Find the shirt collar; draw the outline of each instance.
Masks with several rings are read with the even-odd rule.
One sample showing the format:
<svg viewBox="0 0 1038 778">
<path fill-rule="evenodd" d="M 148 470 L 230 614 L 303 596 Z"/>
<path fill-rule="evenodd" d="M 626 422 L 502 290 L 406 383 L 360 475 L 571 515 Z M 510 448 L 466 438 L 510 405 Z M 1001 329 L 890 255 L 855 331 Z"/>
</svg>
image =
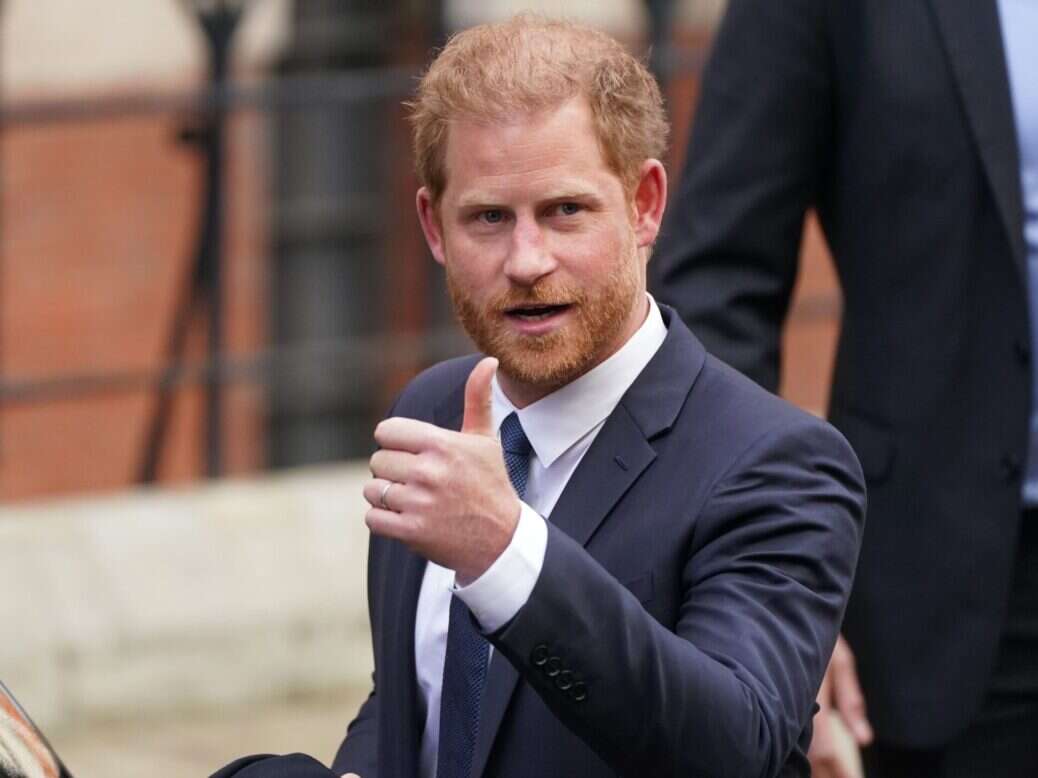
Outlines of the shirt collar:
<svg viewBox="0 0 1038 778">
<path fill-rule="evenodd" d="M 515 410 L 542 468 L 547 468 L 567 450 L 609 416 L 625 393 L 651 359 L 665 339 L 667 330 L 658 307 L 651 295 L 646 293 L 649 303 L 649 312 L 641 326 L 617 352 L 582 376 L 523 409 L 516 409 L 501 390 L 495 374 L 492 384 L 492 408 L 494 425 L 497 430 L 506 416 Z"/>
</svg>

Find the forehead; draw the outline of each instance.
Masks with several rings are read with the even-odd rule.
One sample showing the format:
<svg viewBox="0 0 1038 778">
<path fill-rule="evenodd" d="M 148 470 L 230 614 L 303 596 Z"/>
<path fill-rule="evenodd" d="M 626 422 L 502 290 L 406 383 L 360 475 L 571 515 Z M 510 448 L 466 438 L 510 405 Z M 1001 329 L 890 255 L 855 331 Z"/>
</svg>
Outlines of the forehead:
<svg viewBox="0 0 1038 778">
<path fill-rule="evenodd" d="M 607 164 L 601 149 L 589 106 L 584 98 L 574 98 L 557 107 L 504 120 L 457 119 L 450 122 L 445 155 L 446 187 L 443 198 L 453 201 L 518 193 L 524 190 L 590 188 L 601 194 L 601 190 L 621 190 L 620 179 Z"/>
</svg>

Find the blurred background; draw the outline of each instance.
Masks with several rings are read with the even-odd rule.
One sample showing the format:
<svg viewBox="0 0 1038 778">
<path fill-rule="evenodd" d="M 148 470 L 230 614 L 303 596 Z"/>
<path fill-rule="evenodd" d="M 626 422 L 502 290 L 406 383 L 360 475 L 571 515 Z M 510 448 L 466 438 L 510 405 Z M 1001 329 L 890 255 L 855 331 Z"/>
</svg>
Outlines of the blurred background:
<svg viewBox="0 0 1038 778">
<path fill-rule="evenodd" d="M 204 775 L 243 752 L 304 750 L 329 761 L 363 692 L 370 669 L 364 588 L 365 533 L 360 492 L 373 425 L 415 371 L 470 348 L 451 315 L 437 266 L 428 258 L 415 217 L 409 136 L 402 106 L 431 51 L 454 29 L 527 9 L 558 13 L 557 3 L 498 0 L 95 0 L 0 0 L 0 501 L 0 676 L 44 726 L 76 776 Z M 668 169 L 678 177 L 701 68 L 724 0 L 570 0 L 566 15 L 602 27 L 648 58 L 664 86 L 674 129 Z M 783 394 L 812 411 L 824 410 L 840 301 L 823 242 L 810 228 L 787 337 L 802 342 L 784 352 Z"/>
</svg>

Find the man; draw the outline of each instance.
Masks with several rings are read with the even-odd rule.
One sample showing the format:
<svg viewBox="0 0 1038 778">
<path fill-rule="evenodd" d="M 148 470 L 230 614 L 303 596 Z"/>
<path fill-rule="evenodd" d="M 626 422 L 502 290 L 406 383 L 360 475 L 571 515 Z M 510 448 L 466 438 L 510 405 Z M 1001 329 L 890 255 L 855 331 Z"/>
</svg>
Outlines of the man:
<svg viewBox="0 0 1038 778">
<path fill-rule="evenodd" d="M 607 35 L 577 26 L 522 16 L 506 23 L 471 29 L 453 38 L 423 77 L 413 108 L 420 221 L 434 258 L 443 265 L 458 317 L 486 357 L 461 358 L 436 366 L 413 381 L 374 433 L 380 449 L 371 459 L 369 589 L 375 664 L 375 688 L 349 728 L 333 770 L 364 778 L 570 776 L 805 776 L 811 710 L 850 587 L 863 522 L 864 498 L 857 461 L 846 442 L 827 424 L 794 409 L 707 355 L 673 312 L 658 307 L 646 293 L 645 269 L 666 202 L 666 176 L 660 161 L 667 129 L 659 89 L 644 67 Z M 240 775 L 267 775 L 270 760 L 247 763 Z"/>
<path fill-rule="evenodd" d="M 1038 323 L 1038 59 L 1038 8 L 1025 0 L 927 0 L 923 2 L 731 0 L 707 67 L 682 184 L 655 263 L 659 298 L 673 303 L 710 350 L 773 391 L 778 384 L 780 327 L 790 301 L 805 210 L 814 206 L 832 251 L 845 302 L 829 412 L 861 458 L 869 489 L 870 525 L 844 629 L 847 641 L 834 657 L 828 688 L 861 742 L 878 741 L 865 755 L 870 776 L 1035 775 L 1038 751 L 1038 472 L 1032 334 Z M 849 775 L 826 736 L 828 717 L 815 724 L 816 773 L 824 777 Z M 864 715 L 851 651 L 856 659 L 869 716 Z M 1026 241 L 1021 180 L 1027 187 Z"/>
</svg>

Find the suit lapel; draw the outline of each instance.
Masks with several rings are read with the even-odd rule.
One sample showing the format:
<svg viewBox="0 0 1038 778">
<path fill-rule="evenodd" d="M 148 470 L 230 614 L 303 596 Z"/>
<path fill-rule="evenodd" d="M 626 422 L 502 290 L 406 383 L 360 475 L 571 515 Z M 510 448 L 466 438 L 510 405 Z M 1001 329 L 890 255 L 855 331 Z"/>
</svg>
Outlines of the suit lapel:
<svg viewBox="0 0 1038 778">
<path fill-rule="evenodd" d="M 663 344 L 622 398 L 619 405 L 609 417 L 564 490 L 550 517 L 551 522 L 585 546 L 602 522 L 631 486 L 656 457 L 651 441 L 670 428 L 676 419 L 705 359 L 705 351 L 671 309 L 660 306 L 669 331 Z"/>
<path fill-rule="evenodd" d="M 550 516 L 550 521 L 582 545 L 586 545 L 598 527 L 623 495 L 655 458 L 655 451 L 622 403 L 611 414 L 564 490 Z"/>
<path fill-rule="evenodd" d="M 598 528 L 632 485 L 657 457 L 650 441 L 673 424 L 705 359 L 705 351 L 671 309 L 660 305 L 669 333 L 659 350 L 624 396 L 597 436 L 568 483 L 550 517 L 550 521 L 583 545 L 587 544 Z M 471 775 L 480 776 L 485 770 L 494 741 L 519 679 L 518 673 L 507 659 L 495 651 L 488 669 L 487 682 L 482 699 L 477 739 Z"/>
<path fill-rule="evenodd" d="M 471 776 L 481 776 L 486 766 L 493 743 L 518 681 L 518 673 L 511 663 L 496 650 L 492 656 L 487 672 L 487 679 L 481 700 L 478 730 L 471 772 Z"/>
<path fill-rule="evenodd" d="M 394 657 L 395 667 L 380 670 L 379 683 L 390 687 L 394 684 L 400 684 L 396 692 L 387 687 L 387 698 L 403 700 L 402 714 L 392 722 L 391 737 L 385 739 L 394 744 L 387 748 L 381 748 L 381 763 L 394 765 L 386 774 L 393 776 L 409 776 L 418 774 L 417 756 L 419 752 L 424 721 L 418 694 L 415 655 L 415 629 L 417 600 L 427 562 L 399 543 L 393 542 L 390 569 L 400 571 L 394 602 L 389 605 L 393 626 L 389 633 L 393 645 L 383 655 Z"/>
<path fill-rule="evenodd" d="M 1026 276 L 1022 196 L 1019 169 L 1019 157 L 1007 71 L 996 0 L 930 0 L 945 47 L 979 151 L 1019 271 Z"/>
</svg>

